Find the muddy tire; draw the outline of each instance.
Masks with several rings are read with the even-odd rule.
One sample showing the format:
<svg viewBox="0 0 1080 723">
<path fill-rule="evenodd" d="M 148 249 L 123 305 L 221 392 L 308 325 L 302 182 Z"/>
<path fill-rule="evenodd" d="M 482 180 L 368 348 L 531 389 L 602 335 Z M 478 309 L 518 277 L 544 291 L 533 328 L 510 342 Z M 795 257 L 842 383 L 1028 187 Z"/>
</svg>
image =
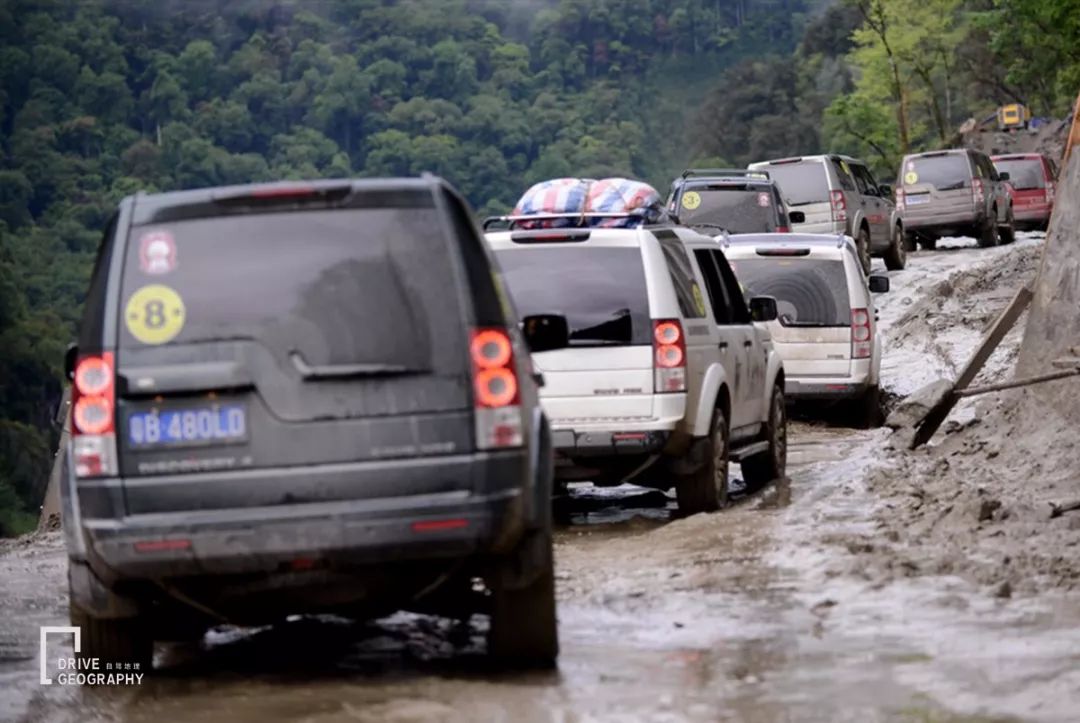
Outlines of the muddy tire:
<svg viewBox="0 0 1080 723">
<path fill-rule="evenodd" d="M 855 414 L 857 426 L 862 429 L 873 429 L 881 426 L 883 421 L 882 416 L 880 388 L 876 385 L 869 388 L 855 403 Z"/>
<path fill-rule="evenodd" d="M 153 646 L 153 639 L 148 628 L 141 618 L 105 619 L 93 617 L 75 605 L 69 605 L 69 614 L 71 625 L 81 628 L 81 651 L 75 655 L 80 659 L 87 660 L 95 658 L 99 660 L 99 669 L 106 670 L 106 663 L 137 664 L 139 672 L 149 673 L 152 668 Z"/>
<path fill-rule="evenodd" d="M 872 261 L 870 249 L 870 236 L 867 228 L 864 226 L 860 228 L 856 238 L 856 246 L 859 259 L 865 274 L 869 275 L 872 267 Z"/>
<path fill-rule="evenodd" d="M 676 485 L 676 493 L 679 509 L 685 515 L 716 511 L 727 505 L 728 491 L 728 465 L 730 449 L 730 433 L 729 424 L 723 409 L 718 406 L 714 411 L 709 437 L 705 442 L 705 462 L 695 473 L 678 478 Z"/>
<path fill-rule="evenodd" d="M 903 244 L 906 253 L 915 252 L 918 247 L 918 238 L 915 233 L 908 232 L 904 232 L 903 237 Z"/>
<path fill-rule="evenodd" d="M 519 668 L 551 668 L 555 666 L 559 651 L 556 611 L 555 578 L 551 531 L 539 533 L 542 537 L 539 542 L 543 559 L 540 572 L 531 582 L 522 587 L 509 588 L 497 583 L 492 585 L 490 623 L 487 639 L 489 657 L 505 666 Z"/>
<path fill-rule="evenodd" d="M 906 237 L 900 226 L 896 226 L 890 244 L 884 255 L 884 261 L 887 270 L 902 270 L 906 267 L 907 249 L 907 244 Z"/>
<path fill-rule="evenodd" d="M 769 448 L 766 452 L 747 458 L 741 462 L 741 468 L 745 482 L 750 488 L 758 488 L 774 480 L 784 477 L 786 473 L 787 446 L 786 407 L 782 388 L 778 383 L 773 389 L 769 415 L 766 431 L 766 439 L 769 443 Z"/>
<path fill-rule="evenodd" d="M 979 248 L 991 248 L 997 246 L 999 243 L 998 227 L 995 220 L 996 216 L 996 211 L 994 211 L 995 216 L 989 219 L 980 231 L 977 241 Z"/>
<path fill-rule="evenodd" d="M 999 245 L 1007 245 L 1015 242 L 1015 223 L 1013 210 L 1010 206 L 1007 216 L 1006 223 L 998 228 Z"/>
</svg>

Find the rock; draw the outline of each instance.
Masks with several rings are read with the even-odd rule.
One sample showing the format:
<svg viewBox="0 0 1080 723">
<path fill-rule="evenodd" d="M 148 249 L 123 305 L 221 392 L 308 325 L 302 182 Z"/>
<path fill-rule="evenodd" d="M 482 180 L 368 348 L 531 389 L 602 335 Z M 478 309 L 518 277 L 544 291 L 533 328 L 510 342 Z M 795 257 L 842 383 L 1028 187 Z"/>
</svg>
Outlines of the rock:
<svg viewBox="0 0 1080 723">
<path fill-rule="evenodd" d="M 996 511 L 1001 507 L 1001 501 L 994 499 L 982 499 L 977 506 L 976 513 L 977 521 L 982 522 L 992 520 Z"/>
<path fill-rule="evenodd" d="M 1004 581 L 995 588 L 993 592 L 993 596 L 998 598 L 1005 599 L 1011 598 L 1012 594 L 1012 588 L 1009 581 Z"/>
<path fill-rule="evenodd" d="M 889 415 L 884 425 L 894 430 L 905 428 L 912 428 L 922 420 L 930 409 L 945 397 L 952 387 L 952 382 L 942 379 L 924 386 L 901 401 Z"/>
</svg>

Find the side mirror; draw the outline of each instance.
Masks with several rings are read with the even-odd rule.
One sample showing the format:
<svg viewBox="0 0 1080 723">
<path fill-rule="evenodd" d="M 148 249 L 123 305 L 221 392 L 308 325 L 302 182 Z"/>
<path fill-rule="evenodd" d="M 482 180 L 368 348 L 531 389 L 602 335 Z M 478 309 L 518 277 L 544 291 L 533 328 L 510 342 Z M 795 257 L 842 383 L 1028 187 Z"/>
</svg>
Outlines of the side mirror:
<svg viewBox="0 0 1080 723">
<path fill-rule="evenodd" d="M 805 223 L 806 218 L 805 213 L 801 211 L 792 211 L 788 213 L 789 221 L 793 224 Z"/>
<path fill-rule="evenodd" d="M 1010 174 L 1007 172 L 1002 172 L 998 174 L 1000 182 L 1001 181 L 1009 181 L 1010 179 Z"/>
<path fill-rule="evenodd" d="M 879 188 L 880 193 L 883 198 L 892 198 L 894 190 L 892 186 L 887 184 L 881 184 Z"/>
<path fill-rule="evenodd" d="M 890 280 L 887 276 L 881 275 L 871 275 L 868 280 L 868 286 L 871 293 L 887 293 L 890 289 Z"/>
<path fill-rule="evenodd" d="M 778 317 L 778 309 L 775 297 L 769 296 L 758 296 L 750 299 L 749 306 L 752 320 L 756 322 L 766 322 L 775 321 Z"/>
<path fill-rule="evenodd" d="M 566 348 L 569 344 L 569 329 L 567 320 L 563 315 L 550 314 L 526 316 L 522 322 L 522 329 L 525 341 L 531 352 L 535 353 Z"/>
<path fill-rule="evenodd" d="M 70 343 L 66 350 L 64 360 L 64 370 L 66 378 L 70 381 L 74 381 L 75 368 L 79 350 L 76 343 Z"/>
</svg>

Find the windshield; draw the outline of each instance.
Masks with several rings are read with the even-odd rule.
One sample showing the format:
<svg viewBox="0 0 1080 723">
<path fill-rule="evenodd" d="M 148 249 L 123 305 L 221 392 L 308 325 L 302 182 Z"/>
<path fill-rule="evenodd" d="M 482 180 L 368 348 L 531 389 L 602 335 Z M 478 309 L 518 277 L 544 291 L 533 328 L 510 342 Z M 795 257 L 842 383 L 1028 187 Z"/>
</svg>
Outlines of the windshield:
<svg viewBox="0 0 1080 723">
<path fill-rule="evenodd" d="M 970 186 L 970 170 L 966 156 L 962 154 L 949 154 L 938 156 L 922 156 L 911 158 L 905 163 L 902 178 L 904 185 L 926 184 L 932 186 L 939 191 L 958 189 Z"/>
<path fill-rule="evenodd" d="M 788 206 L 796 206 L 829 201 L 829 185 L 824 163 L 821 160 L 774 164 L 768 165 L 767 170 L 770 176 L 777 184 Z"/>
<path fill-rule="evenodd" d="M 499 250 L 496 254 L 506 284 L 520 317 L 542 314 L 558 314 L 567 317 L 571 346 L 651 344 L 651 324 L 645 278 L 640 249 L 633 247 L 604 247 L 575 245 L 557 248 L 515 248 Z"/>
<path fill-rule="evenodd" d="M 440 234 L 431 232 L 441 226 L 436 211 L 428 208 L 373 208 L 249 214 L 210 217 L 132 228 L 123 280 L 121 346 L 132 349 L 168 343 L 184 344 L 214 341 L 253 340 L 280 356 L 297 351 L 311 364 L 389 363 L 417 370 L 429 367 L 434 331 L 453 327 L 459 316 L 451 294 L 443 292 L 437 275 L 416 270 L 448 267 L 448 252 Z"/>
<path fill-rule="evenodd" d="M 719 226 L 732 234 L 770 232 L 775 229 L 775 214 L 772 195 L 768 187 L 743 184 L 734 184 L 714 187 L 698 186 L 684 189 L 678 212 L 679 220 L 686 225 L 705 224 Z M 708 235 L 716 235 L 708 230 L 704 229 Z"/>
<path fill-rule="evenodd" d="M 779 323 L 788 327 L 810 326 L 849 326 L 851 321 L 847 282 L 842 261 L 797 257 L 793 258 L 756 258 L 731 261 L 731 265 L 747 297 L 760 296 L 774 296 L 777 300 Z"/>
<path fill-rule="evenodd" d="M 1009 173 L 1009 183 L 1017 190 L 1029 190 L 1045 188 L 1046 184 L 1043 172 L 1042 163 L 1040 159 L 1013 159 L 1009 160 L 995 160 L 994 164 L 999 173 Z"/>
</svg>

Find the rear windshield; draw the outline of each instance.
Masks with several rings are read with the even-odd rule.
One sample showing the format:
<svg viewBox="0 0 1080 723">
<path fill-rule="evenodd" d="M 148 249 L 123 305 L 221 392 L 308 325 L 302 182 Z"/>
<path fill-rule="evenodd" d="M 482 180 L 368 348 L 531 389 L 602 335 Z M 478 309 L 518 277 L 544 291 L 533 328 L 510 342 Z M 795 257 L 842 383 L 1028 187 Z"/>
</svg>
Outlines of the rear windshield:
<svg viewBox="0 0 1080 723">
<path fill-rule="evenodd" d="M 851 321 L 846 275 L 841 261 L 798 257 L 794 258 L 759 258 L 732 260 L 731 265 L 748 298 L 754 296 L 772 296 L 777 299 L 779 320 L 782 325 L 790 327 L 810 327 L 849 326 Z"/>
<path fill-rule="evenodd" d="M 1017 190 L 1028 190 L 1045 188 L 1045 179 L 1041 159 L 1014 159 L 1012 160 L 1000 160 L 994 161 L 994 165 L 999 173 L 1009 173 L 1009 183 Z"/>
<path fill-rule="evenodd" d="M 447 244 L 439 231 L 439 217 L 433 208 L 367 208 L 217 216 L 132 228 L 126 260 L 121 305 L 121 347 L 138 348 L 167 343 L 183 344 L 252 339 L 281 357 L 298 350 L 310 365 L 377 363 L 398 365 L 418 371 L 430 368 L 433 344 L 444 343 L 443 334 L 461 325 L 455 294 L 446 291 L 445 269 L 449 267 Z"/>
<path fill-rule="evenodd" d="M 705 186 L 688 188 L 683 191 L 677 213 L 680 221 L 689 226 L 700 224 L 717 225 L 730 233 L 741 234 L 773 231 L 775 227 L 775 214 L 772 193 L 768 187 L 739 184 L 711 187 Z M 710 235 L 716 235 L 715 230 L 705 227 L 704 231 Z"/>
<path fill-rule="evenodd" d="M 970 183 L 971 172 L 966 155 L 960 154 L 950 154 L 938 156 L 921 156 L 908 159 L 904 164 L 902 178 L 905 185 L 925 184 L 933 186 L 938 191 L 952 190 L 967 187 Z"/>
<path fill-rule="evenodd" d="M 499 250 L 496 254 L 506 284 L 520 317 L 542 314 L 558 314 L 567 317 L 571 346 L 634 345 L 651 343 L 651 324 L 641 251 L 637 248 L 624 248 L 569 245 L 561 248 L 516 248 Z"/>
<path fill-rule="evenodd" d="M 796 206 L 829 201 L 829 185 L 824 163 L 820 161 L 804 161 L 768 165 L 767 170 L 770 176 L 778 185 L 782 195 L 789 206 Z"/>
</svg>

